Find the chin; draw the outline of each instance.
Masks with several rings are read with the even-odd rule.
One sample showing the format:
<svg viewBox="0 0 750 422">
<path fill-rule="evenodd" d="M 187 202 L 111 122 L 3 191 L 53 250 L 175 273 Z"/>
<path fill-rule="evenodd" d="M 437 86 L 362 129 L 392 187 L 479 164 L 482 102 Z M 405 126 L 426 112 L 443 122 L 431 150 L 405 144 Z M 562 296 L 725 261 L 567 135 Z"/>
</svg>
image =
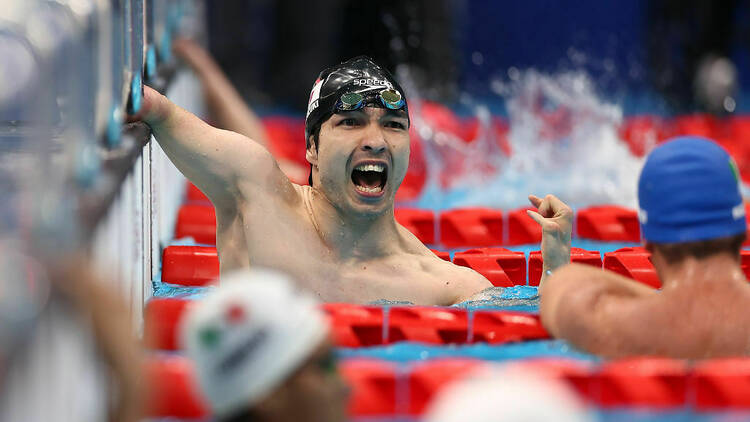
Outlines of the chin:
<svg viewBox="0 0 750 422">
<path fill-rule="evenodd" d="M 374 219 L 384 214 L 392 207 L 393 201 L 386 198 L 384 198 L 377 203 L 364 203 L 357 201 L 351 201 L 350 208 L 353 214 L 361 218 Z"/>
</svg>

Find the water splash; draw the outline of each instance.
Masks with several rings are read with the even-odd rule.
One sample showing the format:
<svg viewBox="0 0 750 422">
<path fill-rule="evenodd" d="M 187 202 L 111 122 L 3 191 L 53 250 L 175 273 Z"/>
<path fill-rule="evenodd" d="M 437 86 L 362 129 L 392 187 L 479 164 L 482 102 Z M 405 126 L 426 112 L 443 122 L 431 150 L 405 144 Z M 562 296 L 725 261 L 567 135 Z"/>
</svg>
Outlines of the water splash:
<svg viewBox="0 0 750 422">
<path fill-rule="evenodd" d="M 643 160 L 634 156 L 618 135 L 618 127 L 622 121 L 622 108 L 599 98 L 592 80 L 585 72 L 579 71 L 548 75 L 532 70 L 515 72 L 509 80 L 495 80 L 491 85 L 492 91 L 504 99 L 509 117 L 507 131 L 482 105 L 472 105 L 476 119 L 460 121 L 461 129 L 451 130 L 455 125 L 440 118 L 434 120 L 435 112 L 424 113 L 424 104 L 417 101 L 414 121 L 428 160 L 428 183 L 417 205 L 437 209 L 465 206 L 490 206 L 508 209 L 528 205 L 527 195 L 554 193 L 572 206 L 584 206 L 607 203 L 635 207 L 637 179 Z M 466 124 L 476 125 L 476 129 L 467 136 Z"/>
</svg>

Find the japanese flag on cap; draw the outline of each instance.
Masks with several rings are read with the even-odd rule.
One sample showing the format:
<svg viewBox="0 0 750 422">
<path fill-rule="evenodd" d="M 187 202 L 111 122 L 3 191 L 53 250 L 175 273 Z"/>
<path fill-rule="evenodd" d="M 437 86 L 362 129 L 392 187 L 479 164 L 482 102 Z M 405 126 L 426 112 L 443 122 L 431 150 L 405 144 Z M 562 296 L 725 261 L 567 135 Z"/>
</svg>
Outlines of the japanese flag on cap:
<svg viewBox="0 0 750 422">
<path fill-rule="evenodd" d="M 240 271 L 222 278 L 220 287 L 210 293 L 190 310 L 181 327 L 181 340 L 188 355 L 194 362 L 199 383 L 216 416 L 227 416 L 253 405 L 274 391 L 305 361 L 327 336 L 328 328 L 326 319 L 312 296 L 299 291 L 289 277 L 275 271 L 255 269 Z"/>
</svg>

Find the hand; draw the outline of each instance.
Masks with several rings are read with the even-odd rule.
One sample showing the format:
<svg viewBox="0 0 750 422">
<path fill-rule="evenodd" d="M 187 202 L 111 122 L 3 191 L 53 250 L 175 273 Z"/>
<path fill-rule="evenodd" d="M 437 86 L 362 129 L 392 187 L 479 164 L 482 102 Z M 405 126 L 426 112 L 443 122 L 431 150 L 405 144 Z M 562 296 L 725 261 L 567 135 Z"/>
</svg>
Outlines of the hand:
<svg viewBox="0 0 750 422">
<path fill-rule="evenodd" d="M 546 279 L 546 270 L 552 271 L 570 262 L 571 237 L 573 216 L 572 209 L 553 195 L 547 195 L 542 199 L 533 195 L 529 195 L 530 202 L 537 208 L 538 212 L 527 211 L 528 215 L 542 226 L 541 250 L 543 261 L 543 271 L 542 280 Z"/>
<path fill-rule="evenodd" d="M 139 111 L 135 114 L 130 114 L 126 115 L 126 123 L 143 122 L 150 126 L 159 124 L 167 118 L 170 107 L 169 104 L 164 103 L 168 101 L 164 96 L 154 89 L 146 85 L 143 85 L 143 103 Z"/>
</svg>

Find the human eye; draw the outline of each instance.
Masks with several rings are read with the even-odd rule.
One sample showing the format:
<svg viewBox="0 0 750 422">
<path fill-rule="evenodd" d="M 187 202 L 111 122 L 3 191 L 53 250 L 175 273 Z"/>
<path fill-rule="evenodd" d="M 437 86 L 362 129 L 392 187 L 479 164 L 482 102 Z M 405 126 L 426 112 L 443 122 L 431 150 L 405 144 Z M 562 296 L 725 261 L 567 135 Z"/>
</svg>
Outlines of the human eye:
<svg viewBox="0 0 750 422">
<path fill-rule="evenodd" d="M 341 120 L 338 124 L 340 126 L 350 126 L 348 127 L 357 126 L 358 122 L 356 118 L 352 117 L 348 117 Z"/>
<path fill-rule="evenodd" d="M 402 123 L 398 121 L 387 121 L 385 124 L 386 127 L 395 129 L 404 130 L 406 129 L 406 126 Z"/>
</svg>

